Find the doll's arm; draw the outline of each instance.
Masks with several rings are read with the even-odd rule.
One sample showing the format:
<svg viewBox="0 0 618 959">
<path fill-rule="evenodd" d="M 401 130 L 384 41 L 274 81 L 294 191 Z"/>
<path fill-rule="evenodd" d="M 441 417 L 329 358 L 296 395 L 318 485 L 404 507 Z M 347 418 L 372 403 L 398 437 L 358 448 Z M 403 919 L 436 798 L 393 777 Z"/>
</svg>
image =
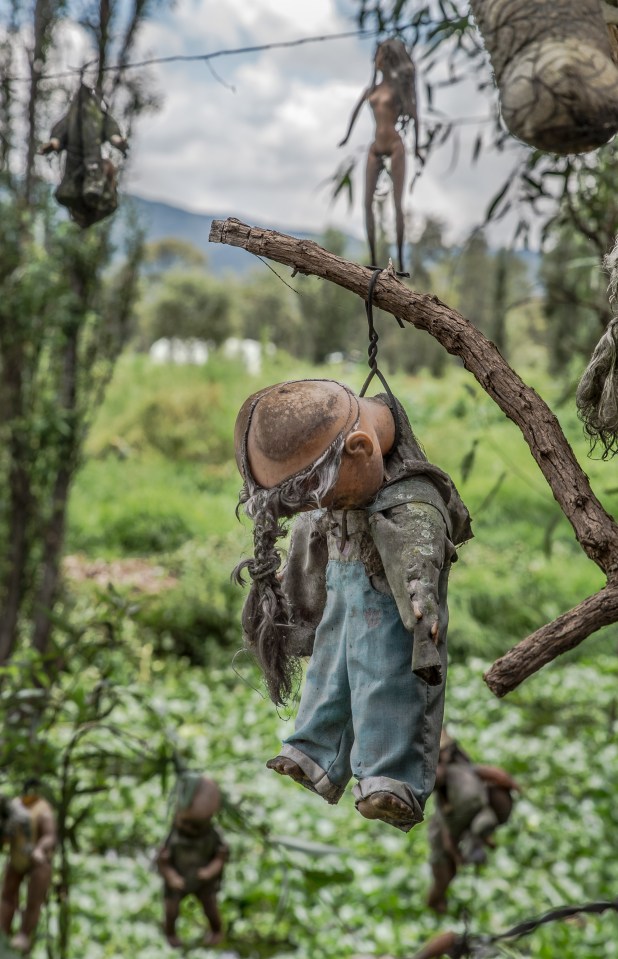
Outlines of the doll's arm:
<svg viewBox="0 0 618 959">
<path fill-rule="evenodd" d="M 350 136 L 360 111 L 363 105 L 366 100 L 369 90 L 367 87 L 363 92 L 352 113 L 347 131 L 345 136 L 338 145 L 340 147 L 346 144 Z"/>
<path fill-rule="evenodd" d="M 116 120 L 109 113 L 105 113 L 103 127 L 103 140 L 108 141 L 126 157 L 128 149 L 128 142 L 123 136 Z"/>
<path fill-rule="evenodd" d="M 163 878 L 167 886 L 171 889 L 182 891 L 185 887 L 185 880 L 175 868 L 171 864 L 171 856 L 169 848 L 166 843 L 160 850 L 157 856 L 156 863 L 158 871 Z"/>
<path fill-rule="evenodd" d="M 482 764 L 474 764 L 474 769 L 476 773 L 483 781 L 489 785 L 508 790 L 521 791 L 521 788 L 509 773 L 499 767 Z"/>
<path fill-rule="evenodd" d="M 201 881 L 208 881 L 216 878 L 220 876 L 229 857 L 229 848 L 223 843 L 218 849 L 214 857 L 207 866 L 199 868 L 197 872 L 197 878 Z"/>
<path fill-rule="evenodd" d="M 294 656 L 311 655 L 315 631 L 322 618 L 326 601 L 326 567 L 328 560 L 328 553 L 325 534 L 318 521 L 321 511 L 312 511 L 298 515 L 294 523 L 286 564 L 281 576 L 282 587 L 289 607 L 293 629 L 291 633 Z"/>
<path fill-rule="evenodd" d="M 57 837 L 55 819 L 51 809 L 42 815 L 39 821 L 39 838 L 32 852 L 32 859 L 34 863 L 38 863 L 49 862 L 56 844 Z"/>
<path fill-rule="evenodd" d="M 66 149 L 68 144 L 68 114 L 56 123 L 51 130 L 50 137 L 47 143 L 41 145 L 38 152 L 43 156 L 51 152 L 59 152 Z"/>
<path fill-rule="evenodd" d="M 425 159 L 420 152 L 419 144 L 420 136 L 420 131 L 417 104 L 417 98 L 416 75 L 412 82 L 412 107 L 410 117 L 414 124 L 415 152 L 416 157 L 424 164 Z"/>
<path fill-rule="evenodd" d="M 442 575 L 449 565 L 454 549 L 450 541 L 442 513 L 435 507 L 425 502 L 409 502 L 375 514 L 370 521 L 375 541 L 404 626 L 414 637 L 412 660 L 412 670 L 429 685 L 439 685 L 444 677 L 438 645 L 444 637 L 440 635 L 440 603 L 444 605 L 443 615 L 446 619 L 446 593 L 441 595 Z"/>
</svg>

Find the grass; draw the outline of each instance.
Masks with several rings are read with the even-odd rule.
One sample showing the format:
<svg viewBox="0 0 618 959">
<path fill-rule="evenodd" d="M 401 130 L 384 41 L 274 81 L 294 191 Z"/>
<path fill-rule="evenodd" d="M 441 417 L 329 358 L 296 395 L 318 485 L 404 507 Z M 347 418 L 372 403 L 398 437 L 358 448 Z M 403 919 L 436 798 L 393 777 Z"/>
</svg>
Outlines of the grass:
<svg viewBox="0 0 618 959">
<path fill-rule="evenodd" d="M 209 605 L 209 592 L 219 598 L 233 565 L 250 550 L 250 530 L 237 522 L 234 514 L 240 481 L 233 458 L 233 426 L 236 413 L 246 396 L 265 385 L 287 378 L 322 376 L 341 378 L 358 390 L 366 373 L 362 364 L 317 369 L 279 354 L 267 361 L 261 374 L 250 378 L 238 364 L 217 357 L 203 368 L 155 366 L 144 356 L 123 356 L 89 438 L 86 461 L 76 480 L 71 502 L 67 548 L 94 557 L 151 556 L 174 565 L 174 553 L 193 544 L 202 552 L 224 541 L 229 565 L 209 569 L 202 591 L 195 576 L 190 606 Z M 475 538 L 462 548 L 451 581 L 451 652 L 456 659 L 473 654 L 490 658 L 603 586 L 602 572 L 584 555 L 520 433 L 465 371 L 452 365 L 445 377 L 393 375 L 392 387 L 403 402 L 429 458 L 451 474 L 472 514 Z M 608 464 L 587 459 L 587 445 L 571 403 L 558 406 L 559 385 L 535 372 L 533 384 L 552 404 L 593 486 L 611 513 L 618 507 L 618 487 L 612 487 Z M 618 639 L 617 627 L 610 627 L 587 642 L 608 648 Z M 241 593 L 229 606 L 231 616 L 237 615 Z M 177 602 L 187 604 L 187 591 L 180 589 Z"/>
<path fill-rule="evenodd" d="M 518 431 L 465 372 L 452 366 L 446 378 L 393 376 L 392 387 L 404 403 L 430 458 L 451 473 L 474 517 L 475 538 L 462 549 L 451 579 L 450 665 L 446 717 L 450 730 L 476 760 L 503 766 L 519 780 L 523 790 L 511 821 L 498 833 L 498 847 L 483 871 L 463 870 L 451 890 L 448 915 L 438 920 L 423 907 L 429 881 L 426 825 L 415 828 L 408 837 L 378 823 L 361 820 L 348 793 L 335 808 L 292 782 L 274 777 L 263 765 L 291 729 L 294 709 L 279 715 L 262 694 L 259 676 L 247 658 L 233 658 L 240 643 L 239 608 L 243 593 L 229 584 L 229 570 L 250 548 L 250 530 L 233 516 L 239 484 L 230 441 L 235 412 L 249 393 L 270 382 L 310 375 L 336 376 L 358 389 L 366 373 L 362 367 L 311 368 L 279 354 L 253 379 L 232 363 L 215 362 L 201 369 L 155 367 L 142 357 L 124 356 L 91 434 L 87 459 L 76 481 L 71 507 L 68 546 L 94 556 L 144 555 L 172 570 L 180 584 L 159 596 L 138 598 L 129 615 L 140 674 L 123 667 L 124 680 L 172 732 L 178 748 L 192 768 L 208 770 L 223 786 L 229 803 L 219 821 L 232 850 L 220 900 L 229 935 L 223 951 L 237 956 L 342 959 L 369 955 L 409 956 L 437 932 L 448 928 L 493 934 L 554 906 L 614 896 L 618 877 L 614 847 L 617 787 L 615 627 L 603 631 L 498 702 L 481 680 L 489 661 L 528 632 L 601 587 L 602 575 L 581 551 Z M 161 935 L 160 881 L 152 867 L 153 852 L 166 833 L 170 793 L 153 779 L 133 788 L 116 781 L 97 797 L 80 832 L 81 851 L 71 854 L 74 868 L 72 956 L 107 959 L 134 953 L 142 959 L 172 959 Z M 547 926 L 521 942 L 538 959 L 618 959 L 615 914 Z M 558 385 L 535 373 L 534 386 L 553 403 L 578 456 L 609 510 L 617 508 L 617 493 L 607 464 L 586 460 L 587 448 L 571 405 L 558 405 Z M 196 959 L 212 954 L 198 945 L 202 921 L 195 904 L 185 903 L 180 930 Z M 139 735 L 141 718 L 137 712 L 116 719 Z M 129 836 L 132 852 L 118 841 Z M 32 959 L 44 956 L 42 941 Z"/>
</svg>

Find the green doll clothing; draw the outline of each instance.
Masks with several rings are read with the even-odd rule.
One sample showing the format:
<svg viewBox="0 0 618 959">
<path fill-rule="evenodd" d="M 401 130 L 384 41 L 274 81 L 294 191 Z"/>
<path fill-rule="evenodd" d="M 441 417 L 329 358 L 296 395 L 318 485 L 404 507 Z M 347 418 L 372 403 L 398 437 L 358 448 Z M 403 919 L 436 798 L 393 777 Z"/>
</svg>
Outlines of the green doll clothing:
<svg viewBox="0 0 618 959">
<path fill-rule="evenodd" d="M 185 879 L 185 888 L 180 892 L 165 885 L 164 896 L 173 898 L 193 893 L 199 894 L 217 890 L 221 883 L 221 876 L 205 881 L 198 878 L 198 870 L 208 865 L 221 850 L 225 850 L 226 846 L 221 835 L 213 825 L 209 825 L 204 831 L 196 836 L 183 833 L 173 826 L 165 845 L 169 853 L 169 864 Z"/>
</svg>

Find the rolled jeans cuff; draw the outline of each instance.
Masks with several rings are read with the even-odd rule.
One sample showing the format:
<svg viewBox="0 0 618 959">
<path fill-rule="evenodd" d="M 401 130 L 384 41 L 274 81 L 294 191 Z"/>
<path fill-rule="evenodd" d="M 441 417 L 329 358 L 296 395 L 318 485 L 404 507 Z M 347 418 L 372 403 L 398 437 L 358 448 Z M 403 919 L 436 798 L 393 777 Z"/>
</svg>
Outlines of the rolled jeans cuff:
<svg viewBox="0 0 618 959">
<path fill-rule="evenodd" d="M 409 786 L 405 783 L 388 777 L 378 776 L 362 778 L 352 789 L 356 807 L 359 802 L 377 792 L 385 792 L 393 794 L 411 807 L 411 821 L 418 823 L 422 822 L 424 818 L 422 807 Z"/>
<path fill-rule="evenodd" d="M 294 761 L 302 770 L 311 782 L 313 790 L 325 799 L 329 804 L 337 804 L 345 791 L 345 787 L 337 785 L 331 781 L 325 771 L 313 760 L 294 746 L 284 743 L 278 754 Z"/>
</svg>

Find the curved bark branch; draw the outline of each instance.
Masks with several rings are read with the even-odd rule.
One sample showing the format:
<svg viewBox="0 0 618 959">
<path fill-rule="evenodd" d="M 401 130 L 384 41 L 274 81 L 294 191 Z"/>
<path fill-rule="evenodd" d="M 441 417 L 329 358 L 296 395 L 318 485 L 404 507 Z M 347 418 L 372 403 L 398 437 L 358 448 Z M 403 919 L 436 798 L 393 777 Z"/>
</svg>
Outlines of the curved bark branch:
<svg viewBox="0 0 618 959">
<path fill-rule="evenodd" d="M 487 685 L 497 697 L 501 697 L 516 688 L 527 678 L 560 655 L 577 646 L 590 635 L 605 626 L 618 621 L 618 584 L 611 584 L 530 635 L 520 642 L 494 663 L 484 676 Z"/>
<path fill-rule="evenodd" d="M 432 295 L 418 293 L 402 284 L 389 266 L 379 277 L 373 294 L 376 306 L 429 333 L 450 353 L 461 358 L 465 367 L 506 415 L 519 427 L 556 500 L 569 521 L 584 552 L 613 580 L 618 575 L 618 526 L 593 493 L 586 475 L 577 461 L 556 417 L 536 391 L 524 383 L 502 356 L 494 344 L 462 316 Z M 302 240 L 274 231 L 246 225 L 230 217 L 225 221 L 212 221 L 210 242 L 225 243 L 290 266 L 296 272 L 315 275 L 331 281 L 367 299 L 371 270 L 330 253 L 312 241 Z M 575 635 L 568 613 L 522 642 L 526 644 L 541 633 L 541 641 L 547 636 L 552 650 L 553 637 L 564 627 L 566 636 Z M 601 626 L 618 620 L 618 605 L 609 618 L 581 634 L 582 639 Z M 541 662 L 532 666 L 528 675 L 563 651 L 559 649 Z M 515 680 L 512 687 L 501 679 L 500 696 L 522 680 Z M 583 619 L 588 622 L 586 606 Z"/>
</svg>

